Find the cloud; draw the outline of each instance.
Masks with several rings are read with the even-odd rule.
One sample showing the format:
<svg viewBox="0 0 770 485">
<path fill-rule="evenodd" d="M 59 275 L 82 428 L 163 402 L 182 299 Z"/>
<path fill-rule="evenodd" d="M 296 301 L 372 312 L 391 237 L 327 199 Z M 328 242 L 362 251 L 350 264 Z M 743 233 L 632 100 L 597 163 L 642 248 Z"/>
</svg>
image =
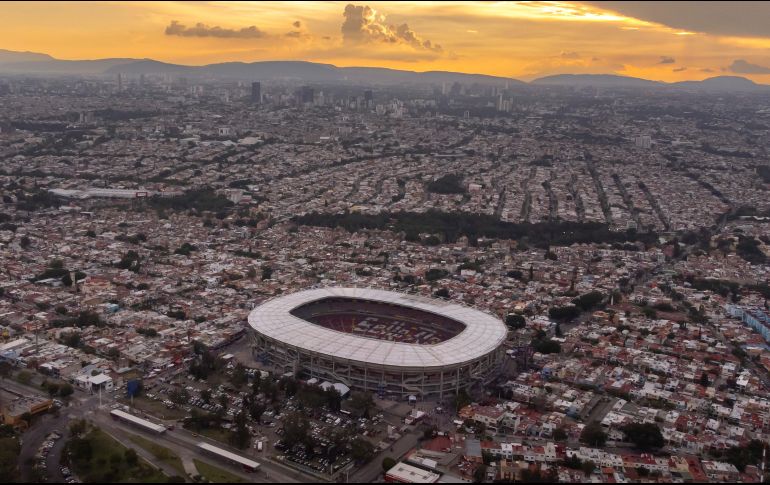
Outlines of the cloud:
<svg viewBox="0 0 770 485">
<path fill-rule="evenodd" d="M 674 28 L 717 35 L 745 37 L 770 37 L 770 2 L 734 1 L 715 1 L 694 3 L 687 1 L 660 1 L 640 2 L 618 1 L 595 1 L 587 2 L 598 9 L 609 10 L 642 20 L 658 23 Z"/>
<path fill-rule="evenodd" d="M 726 69 L 734 73 L 743 74 L 770 74 L 770 68 L 756 64 L 750 63 L 742 59 L 734 60 L 732 64 Z"/>
<path fill-rule="evenodd" d="M 296 28 L 301 28 L 301 22 L 299 21 L 294 21 L 292 25 Z"/>
<path fill-rule="evenodd" d="M 701 68 L 700 71 L 706 73 L 713 73 L 714 71 L 713 69 L 709 68 Z"/>
<path fill-rule="evenodd" d="M 343 15 L 345 19 L 341 27 L 344 42 L 350 44 L 357 44 L 373 42 L 407 45 L 418 50 L 424 50 L 438 53 L 443 51 L 441 46 L 419 36 L 405 23 L 396 26 L 386 24 L 386 17 L 368 6 L 357 6 L 349 3 L 345 8 Z"/>
<path fill-rule="evenodd" d="M 197 23 L 192 27 L 188 27 L 176 21 L 172 21 L 165 29 L 165 34 L 170 36 L 193 37 L 241 38 L 264 38 L 267 34 L 255 26 L 251 26 L 238 29 L 232 29 L 215 26 L 211 27 L 201 23 Z"/>
<path fill-rule="evenodd" d="M 661 56 L 661 60 L 660 60 L 659 64 L 672 64 L 676 62 L 674 58 L 669 56 Z"/>
<path fill-rule="evenodd" d="M 687 67 L 678 67 L 680 68 L 675 68 L 671 71 L 674 72 L 682 72 L 687 70 Z"/>
<path fill-rule="evenodd" d="M 560 57 L 566 59 L 578 59 L 582 56 L 577 52 L 571 51 L 563 51 L 560 53 Z"/>
</svg>

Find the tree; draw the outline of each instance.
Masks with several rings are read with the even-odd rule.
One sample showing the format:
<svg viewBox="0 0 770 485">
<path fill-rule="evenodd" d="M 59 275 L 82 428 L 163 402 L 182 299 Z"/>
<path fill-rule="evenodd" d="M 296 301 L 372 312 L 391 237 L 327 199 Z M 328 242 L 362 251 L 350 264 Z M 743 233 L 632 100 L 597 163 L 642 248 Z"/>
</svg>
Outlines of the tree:
<svg viewBox="0 0 770 485">
<path fill-rule="evenodd" d="M 642 308 L 642 311 L 643 315 L 650 319 L 656 319 L 657 317 L 657 312 L 652 308 L 646 306 Z"/>
<path fill-rule="evenodd" d="M 365 463 L 372 459 L 375 450 L 374 445 L 364 438 L 360 436 L 356 436 L 350 443 L 351 449 L 351 457 L 358 463 Z"/>
<path fill-rule="evenodd" d="M 455 409 L 459 411 L 461 409 L 471 404 L 472 400 L 464 388 L 459 390 L 459 391 L 455 397 L 454 400 Z"/>
<path fill-rule="evenodd" d="M 581 311 L 577 306 L 573 305 L 567 305 L 569 306 L 553 307 L 549 309 L 549 317 L 554 320 L 563 321 L 568 321 L 572 320 L 576 318 L 580 315 Z"/>
<path fill-rule="evenodd" d="M 239 412 L 235 418 L 235 428 L 232 433 L 230 439 L 233 445 L 241 449 L 248 447 L 251 439 L 249 431 L 246 424 L 247 420 L 246 414 L 243 412 Z"/>
<path fill-rule="evenodd" d="M 708 387 L 710 382 L 709 379 L 708 374 L 705 372 L 701 374 L 700 381 L 700 385 L 704 387 Z"/>
<path fill-rule="evenodd" d="M 233 370 L 233 374 L 231 378 L 231 382 L 235 388 L 240 388 L 247 383 L 248 378 L 245 367 L 241 363 L 237 363 Z"/>
<path fill-rule="evenodd" d="M 561 353 L 561 347 L 559 343 L 551 339 L 534 339 L 531 344 L 535 351 L 544 354 Z"/>
<path fill-rule="evenodd" d="M 9 362 L 5 361 L 1 361 L 3 362 L 0 362 L 0 379 L 10 376 L 12 370 L 12 366 Z"/>
<path fill-rule="evenodd" d="M 594 421 L 586 425 L 581 433 L 580 440 L 581 442 L 590 446 L 599 448 L 603 447 L 607 440 L 607 436 L 600 424 Z"/>
<path fill-rule="evenodd" d="M 562 441 L 566 440 L 568 436 L 567 435 L 566 431 L 562 428 L 556 428 L 553 432 L 553 439 L 556 441 Z"/>
<path fill-rule="evenodd" d="M 591 291 L 580 296 L 572 300 L 572 303 L 584 311 L 587 311 L 597 306 L 604 300 L 605 296 L 602 292 L 596 291 Z"/>
<path fill-rule="evenodd" d="M 300 444 L 312 446 L 313 444 L 312 438 L 310 434 L 310 424 L 307 418 L 301 413 L 296 412 L 287 416 L 284 421 L 284 430 L 283 441 L 289 450 L 296 445 Z"/>
<path fill-rule="evenodd" d="M 33 376 L 31 372 L 24 370 L 19 372 L 17 376 L 17 380 L 21 383 L 26 385 L 30 383 L 32 379 Z"/>
<path fill-rule="evenodd" d="M 396 460 L 390 457 L 385 457 L 382 462 L 382 468 L 384 473 L 386 473 L 391 469 L 397 464 Z"/>
<path fill-rule="evenodd" d="M 201 398 L 205 404 L 209 404 L 211 403 L 212 393 L 210 389 L 206 388 L 201 391 Z"/>
<path fill-rule="evenodd" d="M 54 383 L 50 383 L 46 382 L 43 386 L 51 397 L 56 396 L 59 392 L 60 389 L 58 384 Z"/>
<path fill-rule="evenodd" d="M 581 469 L 582 465 L 582 461 L 576 455 L 572 455 L 568 457 L 562 462 L 562 465 L 568 468 L 573 469 Z"/>
<path fill-rule="evenodd" d="M 262 274 L 261 277 L 263 281 L 272 279 L 273 269 L 268 266 L 264 266 L 262 270 Z"/>
<path fill-rule="evenodd" d="M 350 407 L 357 411 L 360 416 L 367 418 L 369 417 L 369 412 L 374 406 L 374 402 L 371 393 L 361 392 L 355 392 L 351 395 L 350 402 Z"/>
<path fill-rule="evenodd" d="M 645 451 L 652 449 L 661 448 L 664 444 L 664 439 L 658 426 L 653 423 L 631 423 L 622 428 L 622 430 L 630 441 L 633 442 L 638 449 Z"/>
<path fill-rule="evenodd" d="M 137 454 L 135 450 L 131 448 L 127 448 L 124 453 L 124 458 L 127 464 L 131 467 L 135 467 L 138 463 L 138 458 Z"/>
<path fill-rule="evenodd" d="M 0 438 L 0 475 L 5 483 L 9 483 L 16 482 L 19 478 L 19 456 L 21 448 L 18 438 L 13 434 L 6 437 Z"/>
<path fill-rule="evenodd" d="M 73 386 L 69 383 L 65 383 L 60 386 L 59 393 L 59 395 L 64 398 L 65 398 L 73 394 L 74 390 Z"/>
<path fill-rule="evenodd" d="M 749 442 L 746 446 L 737 446 L 727 449 L 723 454 L 723 459 L 729 463 L 733 464 L 740 472 L 744 471 L 746 466 L 752 464 L 758 464 L 761 460 L 764 447 L 764 443 L 760 440 L 754 439 Z"/>
<path fill-rule="evenodd" d="M 526 325 L 526 319 L 522 315 L 514 314 L 508 314 L 506 317 L 505 322 L 508 327 L 513 330 L 523 329 Z"/>
<path fill-rule="evenodd" d="M 487 469 L 487 465 L 482 463 L 474 470 L 473 477 L 473 483 L 483 483 L 486 478 Z"/>
<path fill-rule="evenodd" d="M 258 423 L 262 422 L 261 421 L 261 417 L 265 411 L 265 406 L 257 402 L 252 402 L 249 408 L 249 413 L 252 419 Z"/>
<path fill-rule="evenodd" d="M 588 460 L 581 463 L 581 468 L 584 474 L 587 476 L 592 474 L 596 467 L 595 463 L 592 461 Z"/>
<path fill-rule="evenodd" d="M 512 270 L 507 272 L 506 276 L 520 281 L 521 280 L 523 279 L 523 273 L 519 270 Z"/>
<path fill-rule="evenodd" d="M 190 398 L 190 394 L 187 390 L 182 388 L 183 389 L 173 389 L 169 394 L 169 400 L 176 404 L 180 405 L 184 404 L 188 402 Z"/>
<path fill-rule="evenodd" d="M 88 430 L 88 425 L 87 421 L 82 419 L 78 420 L 74 420 L 70 422 L 69 429 L 72 436 L 78 437 L 84 434 Z"/>
<path fill-rule="evenodd" d="M 425 274 L 425 279 L 430 282 L 439 280 L 447 276 L 450 273 L 446 270 L 438 268 L 430 268 Z"/>
</svg>

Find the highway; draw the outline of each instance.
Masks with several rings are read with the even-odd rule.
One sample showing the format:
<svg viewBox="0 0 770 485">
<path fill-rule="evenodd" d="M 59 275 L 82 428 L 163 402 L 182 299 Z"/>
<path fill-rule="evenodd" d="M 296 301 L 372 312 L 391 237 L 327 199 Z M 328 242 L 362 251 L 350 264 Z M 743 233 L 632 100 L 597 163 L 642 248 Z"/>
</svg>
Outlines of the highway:
<svg viewBox="0 0 770 485">
<path fill-rule="evenodd" d="M 227 445 L 203 436 L 196 436 L 184 429 L 170 430 L 161 435 L 150 434 L 138 428 L 122 422 L 113 420 L 109 415 L 109 407 L 104 407 L 88 414 L 87 418 L 95 423 L 101 428 L 113 434 L 121 435 L 130 434 L 140 435 L 150 439 L 160 445 L 167 447 L 179 456 L 183 462 L 190 462 L 194 459 L 206 462 L 235 474 L 250 482 L 261 483 L 281 482 L 287 483 L 313 482 L 312 478 L 300 472 L 291 470 L 266 459 L 262 459 L 249 454 L 241 450 L 232 449 Z M 261 464 L 257 473 L 247 473 L 240 467 L 232 465 L 225 461 L 214 458 L 199 451 L 197 444 L 203 441 L 224 449 L 228 449 L 234 453 L 253 459 Z"/>
<path fill-rule="evenodd" d="M 70 400 L 70 404 L 59 411 L 58 415 L 50 413 L 39 416 L 23 437 L 21 454 L 19 459 L 22 477 L 26 481 L 32 481 L 34 477 L 32 467 L 35 455 L 48 434 L 55 429 L 66 435 L 58 441 L 47 457 L 47 479 L 51 482 L 63 482 L 60 467 L 61 454 L 68 435 L 68 426 L 71 421 L 77 419 L 86 419 L 94 423 L 126 447 L 135 449 L 138 455 L 171 476 L 180 475 L 178 471 L 156 459 L 152 454 L 130 441 L 129 435 L 140 435 L 170 449 L 180 457 L 187 471 L 194 471 L 193 458 L 228 471 L 242 478 L 248 482 L 261 483 L 271 483 L 275 482 L 290 483 L 316 482 L 313 478 L 285 466 L 240 450 L 233 449 L 225 444 L 200 436 L 196 436 L 184 429 L 169 430 L 162 435 L 151 435 L 138 428 L 125 423 L 113 420 L 109 415 L 111 405 L 115 403 L 113 396 L 107 393 L 102 394 L 102 404 L 100 408 L 98 395 L 91 395 L 77 390 Z M 198 450 L 197 444 L 202 441 L 207 442 L 213 445 L 256 460 L 261 464 L 257 473 L 247 473 L 242 468 L 202 453 Z M 31 394 L 47 397 L 41 390 L 10 380 L 4 380 L 0 386 L 18 393 Z"/>
</svg>

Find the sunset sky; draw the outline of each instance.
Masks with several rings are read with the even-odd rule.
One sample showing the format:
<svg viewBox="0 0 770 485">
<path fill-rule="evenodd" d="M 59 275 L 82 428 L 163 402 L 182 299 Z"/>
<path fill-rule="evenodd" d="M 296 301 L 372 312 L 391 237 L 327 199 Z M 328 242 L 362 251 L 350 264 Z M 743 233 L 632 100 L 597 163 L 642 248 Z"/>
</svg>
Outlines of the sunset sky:
<svg viewBox="0 0 770 485">
<path fill-rule="evenodd" d="M 88 59 L 112 57 L 152 58 L 163 61 L 194 65 L 228 61 L 305 60 L 345 66 L 380 66 L 420 71 L 443 70 L 491 74 L 526 79 L 557 73 L 611 73 L 668 81 L 705 78 L 720 75 L 739 75 L 770 84 L 770 2 L 510 2 L 162 2 L 12 2 L 0 4 L 0 49 L 40 52 L 62 59 Z"/>
</svg>

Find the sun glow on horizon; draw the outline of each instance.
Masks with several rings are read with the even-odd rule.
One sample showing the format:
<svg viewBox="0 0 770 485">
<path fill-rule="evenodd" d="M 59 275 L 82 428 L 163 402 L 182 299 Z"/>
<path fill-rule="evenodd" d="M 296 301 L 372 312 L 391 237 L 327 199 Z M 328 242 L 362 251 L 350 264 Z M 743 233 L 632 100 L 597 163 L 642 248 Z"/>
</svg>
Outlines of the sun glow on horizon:
<svg viewBox="0 0 770 485">
<path fill-rule="evenodd" d="M 556 73 L 642 73 L 650 78 L 671 81 L 706 78 L 713 72 L 729 72 L 737 59 L 756 67 L 747 72 L 734 72 L 760 81 L 767 79 L 763 66 L 770 66 L 770 39 L 754 35 L 738 36 L 698 31 L 638 18 L 592 3 L 556 1 L 488 2 L 291 2 L 135 2 L 104 1 L 98 2 L 20 2 L 4 4 L 0 27 L 0 49 L 40 52 L 62 59 L 85 59 L 118 57 L 151 58 L 161 61 L 193 65 L 232 61 L 305 60 L 347 66 L 377 66 L 421 71 L 444 70 L 499 75 L 526 79 Z"/>
</svg>

